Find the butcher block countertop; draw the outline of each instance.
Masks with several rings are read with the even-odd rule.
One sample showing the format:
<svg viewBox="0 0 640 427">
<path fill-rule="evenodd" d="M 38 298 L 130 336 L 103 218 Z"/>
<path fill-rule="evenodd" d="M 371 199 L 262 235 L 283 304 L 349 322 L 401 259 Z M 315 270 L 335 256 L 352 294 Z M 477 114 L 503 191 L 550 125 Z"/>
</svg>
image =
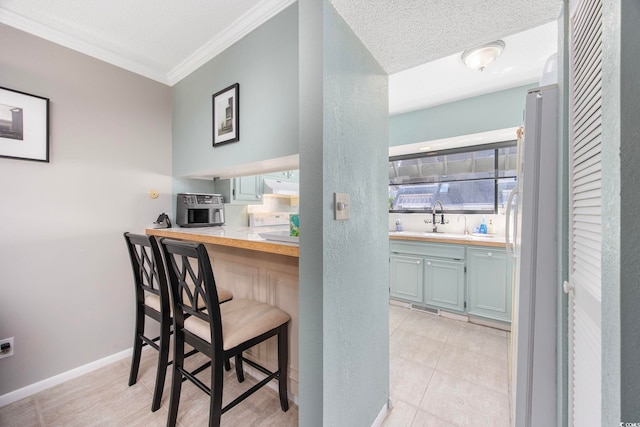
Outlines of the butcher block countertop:
<svg viewBox="0 0 640 427">
<path fill-rule="evenodd" d="M 399 232 L 391 231 L 389 234 L 389 240 L 406 240 L 438 243 L 459 244 L 470 246 L 477 246 L 505 248 L 506 246 L 504 236 L 496 236 L 488 235 L 482 236 L 447 233 L 439 233 L 419 232 L 403 231 Z"/>
<path fill-rule="evenodd" d="M 199 243 L 204 243 L 250 250 L 295 257 L 299 257 L 299 248 L 297 244 L 285 242 L 267 240 L 261 237 L 259 233 L 265 233 L 281 231 L 285 229 L 288 230 L 288 226 L 284 227 L 249 227 L 227 226 L 188 228 L 177 227 L 160 229 L 148 228 L 145 230 L 146 234 L 155 236 L 188 241 Z"/>
</svg>

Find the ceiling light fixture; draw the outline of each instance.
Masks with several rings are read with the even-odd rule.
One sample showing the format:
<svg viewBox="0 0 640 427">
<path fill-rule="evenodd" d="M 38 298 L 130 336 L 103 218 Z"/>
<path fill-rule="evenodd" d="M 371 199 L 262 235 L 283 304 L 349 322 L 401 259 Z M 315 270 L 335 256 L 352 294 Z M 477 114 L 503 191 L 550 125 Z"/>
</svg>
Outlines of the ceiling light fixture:
<svg viewBox="0 0 640 427">
<path fill-rule="evenodd" d="M 427 151 L 431 149 L 433 147 L 429 146 L 423 146 L 418 148 L 418 151 Z"/>
<path fill-rule="evenodd" d="M 472 49 L 467 50 L 462 53 L 462 60 L 467 67 L 483 71 L 485 67 L 494 61 L 501 54 L 505 47 L 505 43 L 501 40 L 497 40 Z"/>
</svg>

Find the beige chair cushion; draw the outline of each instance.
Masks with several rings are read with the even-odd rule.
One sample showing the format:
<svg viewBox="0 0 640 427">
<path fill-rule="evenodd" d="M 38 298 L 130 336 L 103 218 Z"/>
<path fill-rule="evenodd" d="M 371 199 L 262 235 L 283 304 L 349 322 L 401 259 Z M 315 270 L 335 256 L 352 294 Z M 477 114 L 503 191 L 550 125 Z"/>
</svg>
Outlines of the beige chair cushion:
<svg viewBox="0 0 640 427">
<path fill-rule="evenodd" d="M 286 323 L 290 320 L 290 316 L 285 312 L 270 305 L 252 300 L 242 299 L 236 299 L 220 305 L 223 336 L 223 350 L 229 350 L 249 340 Z M 192 316 L 185 320 L 184 328 L 207 342 L 211 341 L 209 324 L 201 319 Z"/>
<path fill-rule="evenodd" d="M 147 293 L 145 297 L 145 305 L 150 307 L 159 312 L 161 312 L 160 300 L 159 296 L 151 293 Z M 219 302 L 222 303 L 230 300 L 233 298 L 233 294 L 229 291 L 221 288 L 217 288 Z M 204 308 L 205 306 L 204 301 L 200 300 L 199 308 Z M 172 316 L 172 307 L 170 304 L 170 316 Z"/>
<path fill-rule="evenodd" d="M 219 303 L 222 303 L 230 300 L 233 298 L 233 294 L 229 291 L 225 289 L 217 287 L 217 291 Z"/>
<path fill-rule="evenodd" d="M 151 293 L 147 293 L 145 297 L 144 304 L 149 307 L 161 313 L 161 309 L 160 300 L 159 296 Z"/>
</svg>

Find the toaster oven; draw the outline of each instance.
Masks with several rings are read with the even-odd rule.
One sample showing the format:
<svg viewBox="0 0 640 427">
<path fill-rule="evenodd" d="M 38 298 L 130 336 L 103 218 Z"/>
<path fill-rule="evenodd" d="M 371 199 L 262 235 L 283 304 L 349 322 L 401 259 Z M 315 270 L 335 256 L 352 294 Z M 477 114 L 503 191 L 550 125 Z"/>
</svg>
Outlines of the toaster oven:
<svg viewBox="0 0 640 427">
<path fill-rule="evenodd" d="M 184 193 L 177 193 L 176 224 L 182 227 L 197 227 L 216 226 L 223 225 L 225 220 L 223 199 L 222 195 L 218 194 Z"/>
</svg>

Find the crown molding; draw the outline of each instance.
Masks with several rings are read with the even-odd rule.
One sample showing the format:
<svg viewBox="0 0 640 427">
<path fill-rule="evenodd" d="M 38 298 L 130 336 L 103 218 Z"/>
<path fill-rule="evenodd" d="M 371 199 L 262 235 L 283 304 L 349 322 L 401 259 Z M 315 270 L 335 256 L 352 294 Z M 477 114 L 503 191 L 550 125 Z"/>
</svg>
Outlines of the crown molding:
<svg viewBox="0 0 640 427">
<path fill-rule="evenodd" d="M 157 70 L 126 58 L 82 40 L 23 17 L 0 7 L 0 22 L 7 25 L 49 41 L 79 52 L 156 81 L 169 86 L 174 85 L 213 58 L 292 4 L 297 0 L 263 0 L 223 30 L 220 35 L 206 43 L 168 73 Z"/>
<path fill-rule="evenodd" d="M 263 0 L 231 24 L 221 32 L 219 36 L 209 41 L 197 50 L 167 74 L 167 80 L 171 86 L 177 83 L 210 60 L 241 39 L 255 29 L 279 13 L 287 7 L 296 2 L 296 0 Z"/>
<path fill-rule="evenodd" d="M 110 51 L 95 46 L 82 40 L 68 35 L 44 25 L 35 22 L 0 7 L 0 22 L 17 29 L 84 54 L 164 84 L 169 85 L 166 74 L 150 68 L 139 63 L 125 58 Z"/>
</svg>

